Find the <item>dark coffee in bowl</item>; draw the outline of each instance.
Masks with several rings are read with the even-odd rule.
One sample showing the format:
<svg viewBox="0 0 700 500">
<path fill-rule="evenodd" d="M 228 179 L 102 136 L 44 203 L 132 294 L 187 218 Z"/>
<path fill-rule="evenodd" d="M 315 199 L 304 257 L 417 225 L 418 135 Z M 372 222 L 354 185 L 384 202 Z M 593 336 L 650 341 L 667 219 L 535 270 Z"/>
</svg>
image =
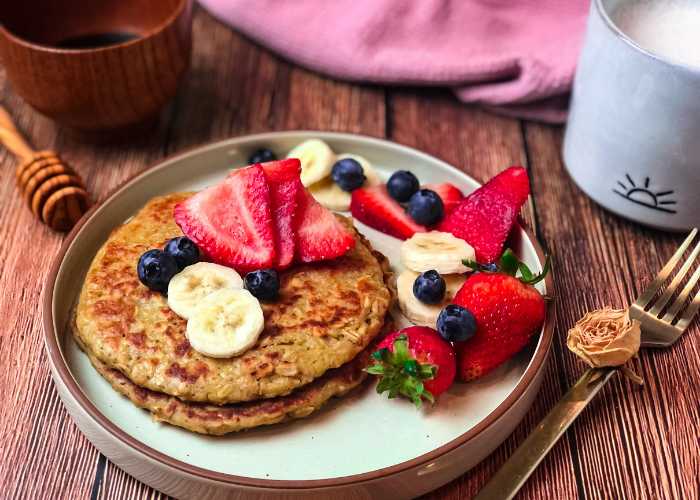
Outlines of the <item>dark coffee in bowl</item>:
<svg viewBox="0 0 700 500">
<path fill-rule="evenodd" d="M 103 33 L 96 33 L 68 38 L 56 44 L 56 48 L 77 50 L 82 49 L 92 49 L 117 45 L 136 39 L 140 36 L 134 33 L 122 32 L 105 32 Z"/>
</svg>

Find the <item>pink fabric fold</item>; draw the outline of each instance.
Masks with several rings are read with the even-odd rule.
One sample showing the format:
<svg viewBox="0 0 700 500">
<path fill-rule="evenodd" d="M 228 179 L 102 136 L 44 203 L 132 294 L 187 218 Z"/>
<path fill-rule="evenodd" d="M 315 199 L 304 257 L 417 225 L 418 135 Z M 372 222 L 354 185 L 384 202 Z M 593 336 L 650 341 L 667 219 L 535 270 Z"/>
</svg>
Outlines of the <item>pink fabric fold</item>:
<svg viewBox="0 0 700 500">
<path fill-rule="evenodd" d="M 400 85 L 450 86 L 461 101 L 480 105 L 494 112 L 510 116 L 559 124 L 566 120 L 568 100 L 585 27 L 590 0 L 198 0 L 208 11 L 252 39 L 299 65 L 344 80 Z"/>
</svg>

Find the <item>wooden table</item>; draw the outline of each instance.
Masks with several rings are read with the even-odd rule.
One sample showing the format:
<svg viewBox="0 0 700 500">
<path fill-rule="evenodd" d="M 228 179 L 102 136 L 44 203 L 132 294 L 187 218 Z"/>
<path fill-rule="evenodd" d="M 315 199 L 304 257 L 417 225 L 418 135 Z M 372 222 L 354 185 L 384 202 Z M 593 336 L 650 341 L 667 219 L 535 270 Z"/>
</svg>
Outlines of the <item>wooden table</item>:
<svg viewBox="0 0 700 500">
<path fill-rule="evenodd" d="M 563 128 L 502 118 L 459 103 L 448 91 L 356 85 L 334 81 L 291 65 L 225 27 L 200 9 L 193 20 L 195 41 L 192 68 L 181 91 L 160 117 L 159 127 L 139 139 L 123 145 L 99 146 L 76 142 L 21 101 L 0 72 L 0 97 L 33 145 L 58 151 L 82 175 L 95 199 L 163 157 L 203 143 L 256 132 L 301 129 L 342 131 L 384 138 L 425 151 L 461 169 L 482 182 L 513 164 L 528 166 L 533 195 L 525 214 L 547 252 L 553 256 L 556 287 L 557 323 L 553 347 L 542 389 L 529 413 L 508 440 L 471 472 L 423 498 L 458 500 L 472 497 L 585 369 L 565 346 L 566 331 L 587 311 L 609 305 L 621 309 L 644 288 L 672 254 L 683 237 L 642 228 L 607 213 L 590 201 L 567 176 L 560 156 Z M 0 314 L 3 322 L 0 339 L 0 499 L 159 499 L 165 497 L 123 473 L 90 445 L 65 412 L 52 382 L 42 339 L 40 304 L 48 269 L 65 237 L 41 225 L 21 202 L 13 182 L 14 159 L 5 151 L 0 152 Z M 648 499 L 700 497 L 700 339 L 696 322 L 672 349 L 643 351 L 634 366 L 647 382 L 642 389 L 617 376 L 580 417 L 523 488 L 518 499 L 560 498 Z"/>
</svg>

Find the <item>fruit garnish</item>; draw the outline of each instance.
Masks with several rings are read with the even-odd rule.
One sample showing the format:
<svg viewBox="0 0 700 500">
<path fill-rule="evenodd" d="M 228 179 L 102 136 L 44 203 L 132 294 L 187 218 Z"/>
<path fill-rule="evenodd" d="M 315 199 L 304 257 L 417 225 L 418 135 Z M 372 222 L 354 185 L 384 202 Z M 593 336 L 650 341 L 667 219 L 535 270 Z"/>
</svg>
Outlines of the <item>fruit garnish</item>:
<svg viewBox="0 0 700 500">
<path fill-rule="evenodd" d="M 417 233 L 401 245 L 401 262 L 407 268 L 420 273 L 434 268 L 440 275 L 465 273 L 471 270 L 462 264 L 463 259 L 474 260 L 475 252 L 469 244 L 449 233 L 432 231 L 428 233 Z"/>
<path fill-rule="evenodd" d="M 320 139 L 313 138 L 305 141 L 296 146 L 288 153 L 287 158 L 298 158 L 301 163 L 302 170 L 300 179 L 304 186 L 309 186 L 320 181 L 331 174 L 332 168 L 337 160 L 336 156 L 328 144 Z"/>
<path fill-rule="evenodd" d="M 386 185 L 387 192 L 389 196 L 398 202 L 408 202 L 411 198 L 420 188 L 419 182 L 415 175 L 408 171 L 398 171 L 393 173 Z"/>
<path fill-rule="evenodd" d="M 439 223 L 442 219 L 445 211 L 443 202 L 439 195 L 433 191 L 426 189 L 421 189 L 412 196 L 410 200 L 407 212 L 409 216 L 418 223 L 427 226 L 431 226 Z"/>
<path fill-rule="evenodd" d="M 434 270 L 428 270 L 418 276 L 415 280 L 413 286 L 413 295 L 421 302 L 428 305 L 432 305 L 439 304 L 444 298 L 446 290 L 446 284 L 441 275 Z"/>
<path fill-rule="evenodd" d="M 450 214 L 443 219 L 438 226 L 438 230 L 448 232 L 466 241 L 476 250 L 476 262 L 481 264 L 495 261 L 501 253 L 503 244 L 515 222 L 522 206 L 531 192 L 526 170 L 521 167 L 511 167 L 498 175 L 467 197 L 460 200 Z"/>
<path fill-rule="evenodd" d="M 441 336 L 451 343 L 464 342 L 473 336 L 476 330 L 476 320 L 474 314 L 468 309 L 462 306 L 455 304 L 450 304 L 443 309 L 438 316 L 437 325 L 437 329 Z"/>
<path fill-rule="evenodd" d="M 269 189 L 262 167 L 258 164 L 244 169 L 235 170 L 225 180 L 198 193 L 175 206 L 173 214 L 176 222 L 186 236 L 194 242 L 217 263 L 227 265 L 242 273 L 252 270 L 271 267 L 275 254 L 275 245 L 272 228 Z"/>
<path fill-rule="evenodd" d="M 444 206 L 444 217 L 451 213 L 454 208 L 463 197 L 463 195 L 461 191 L 453 185 L 449 183 L 442 183 L 440 184 L 430 184 L 422 186 L 421 188 L 431 190 L 438 194 L 443 202 Z"/>
<path fill-rule="evenodd" d="M 364 370 L 378 377 L 377 389 L 378 394 L 389 391 L 388 398 L 395 398 L 399 393 L 411 399 L 417 408 L 421 407 L 423 397 L 434 404 L 435 398 L 445 391 L 453 382 L 456 371 L 455 353 L 451 344 L 445 340 L 432 328 L 417 326 L 404 329 L 387 336 L 379 345 L 377 350 L 371 355 L 375 362 Z"/>
<path fill-rule="evenodd" d="M 165 292 L 171 279 L 178 273 L 178 266 L 174 257 L 169 253 L 163 250 L 157 249 L 145 251 L 140 257 L 137 266 L 137 271 L 138 277 L 141 283 L 151 289 L 162 292 Z"/>
<path fill-rule="evenodd" d="M 506 274 L 504 275 L 515 277 L 518 271 L 522 274 L 518 279 L 523 283 L 533 285 L 543 280 L 548 273 L 551 267 L 551 258 L 547 255 L 542 272 L 538 274 L 533 274 L 527 265 L 519 260 L 515 253 L 511 249 L 507 249 L 500 258 L 497 265 L 493 263 L 482 265 L 467 259 L 463 260 L 463 264 L 472 269 L 481 273 L 494 274 Z"/>
<path fill-rule="evenodd" d="M 195 308 L 203 298 L 220 289 L 227 288 L 243 289 L 243 281 L 238 273 L 232 268 L 209 262 L 201 262 L 187 267 L 172 278 L 167 289 L 167 298 L 169 307 L 177 314 L 188 320 L 194 313 Z"/>
<path fill-rule="evenodd" d="M 427 228 L 411 219 L 400 205 L 388 195 L 386 185 L 381 185 L 372 187 L 363 188 L 353 191 L 350 209 L 352 216 L 359 221 L 377 230 L 404 240 L 410 238 L 416 233 L 427 232 Z"/>
<path fill-rule="evenodd" d="M 408 320 L 415 325 L 428 326 L 432 328 L 436 328 L 436 324 L 440 313 L 447 305 L 451 304 L 452 300 L 467 279 L 467 274 L 447 274 L 442 277 L 446 286 L 446 291 L 443 299 L 440 303 L 433 305 L 426 304 L 418 300 L 413 293 L 413 288 L 415 281 L 420 274 L 409 269 L 405 269 L 399 276 L 397 280 L 397 288 L 399 307 Z"/>
<path fill-rule="evenodd" d="M 181 271 L 186 267 L 194 264 L 199 261 L 200 254 L 199 249 L 195 243 L 186 237 L 177 237 L 168 241 L 163 249 L 172 255 L 177 262 L 179 271 Z"/>
<path fill-rule="evenodd" d="M 519 262 L 512 251 L 507 250 L 499 262 L 500 269 L 494 272 L 473 262 L 465 261 L 465 265 L 476 267 L 480 272 L 469 277 L 455 297 L 453 302 L 470 310 L 476 319 L 476 333 L 467 341 L 455 344 L 458 358 L 459 376 L 465 380 L 475 380 L 486 375 L 508 360 L 528 343 L 533 334 L 538 331 L 545 319 L 546 309 L 543 297 L 533 285 L 542 280 L 550 269 L 550 261 L 548 257 L 542 273 L 534 275 L 524 264 Z M 514 277 L 519 269 L 522 273 L 520 278 Z"/>
<path fill-rule="evenodd" d="M 261 164 L 269 187 L 270 207 L 273 224 L 275 247 L 275 257 L 271 266 L 276 269 L 286 269 L 293 261 L 296 238 L 292 227 L 296 211 L 297 197 L 301 167 L 299 159 L 289 159 Z"/>
<path fill-rule="evenodd" d="M 355 240 L 352 235 L 331 212 L 316 201 L 306 188 L 300 185 L 297 194 L 297 202 L 296 213 L 293 227 L 296 235 L 296 241 L 294 261 L 307 263 L 335 258 L 342 255 L 355 245 Z"/>
<path fill-rule="evenodd" d="M 274 270 L 268 269 L 266 270 L 259 270 L 248 273 L 245 278 L 245 287 L 253 296 L 259 300 L 271 300 L 276 296 L 280 288 L 280 281 L 277 274 Z"/>
<path fill-rule="evenodd" d="M 254 151 L 249 155 L 248 160 L 248 165 L 251 165 L 265 163 L 276 161 L 277 159 L 276 155 L 268 149 L 261 148 Z"/>
<path fill-rule="evenodd" d="M 264 319 L 263 312 L 257 299 L 251 295 L 249 291 L 240 289 L 223 288 L 206 296 L 199 302 L 187 324 L 187 337 L 192 347 L 197 351 L 208 356 L 218 358 L 226 358 L 241 354 L 251 348 L 256 342 L 264 326 Z"/>
<path fill-rule="evenodd" d="M 343 191 L 351 192 L 363 186 L 367 180 L 362 166 L 358 161 L 351 158 L 346 158 L 337 161 L 333 166 L 332 171 L 332 178 Z"/>
</svg>

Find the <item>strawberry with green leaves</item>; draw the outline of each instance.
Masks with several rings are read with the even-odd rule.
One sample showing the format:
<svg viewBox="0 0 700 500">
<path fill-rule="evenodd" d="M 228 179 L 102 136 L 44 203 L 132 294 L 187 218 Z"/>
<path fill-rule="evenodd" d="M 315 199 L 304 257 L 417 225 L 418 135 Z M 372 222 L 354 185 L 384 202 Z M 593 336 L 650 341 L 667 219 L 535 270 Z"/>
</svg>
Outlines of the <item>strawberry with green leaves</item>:
<svg viewBox="0 0 700 500">
<path fill-rule="evenodd" d="M 415 326 L 391 334 L 384 339 L 373 354 L 374 363 L 365 369 L 369 373 L 374 374 L 378 377 L 377 390 L 379 394 L 389 390 L 389 398 L 395 398 L 399 393 L 412 400 L 417 408 L 421 407 L 423 398 L 434 404 L 435 398 L 445 391 L 454 381 L 456 370 L 456 361 L 455 352 L 451 344 L 442 338 L 434 328 Z"/>
<path fill-rule="evenodd" d="M 533 285 L 543 280 L 550 268 L 551 263 L 548 256 L 542 273 L 534 275 L 525 264 L 520 262 L 511 249 L 505 251 L 499 261 L 499 269 L 494 271 L 492 266 L 486 267 L 471 261 L 463 261 L 464 265 L 479 272 L 468 278 L 455 297 L 453 303 L 467 308 L 474 314 L 477 326 L 475 334 L 467 341 L 455 344 L 459 376 L 468 381 L 483 377 L 508 360 L 528 343 L 533 334 L 539 330 L 544 321 L 546 313 L 545 301 L 540 293 Z M 519 270 L 521 277 L 515 277 Z"/>
</svg>

